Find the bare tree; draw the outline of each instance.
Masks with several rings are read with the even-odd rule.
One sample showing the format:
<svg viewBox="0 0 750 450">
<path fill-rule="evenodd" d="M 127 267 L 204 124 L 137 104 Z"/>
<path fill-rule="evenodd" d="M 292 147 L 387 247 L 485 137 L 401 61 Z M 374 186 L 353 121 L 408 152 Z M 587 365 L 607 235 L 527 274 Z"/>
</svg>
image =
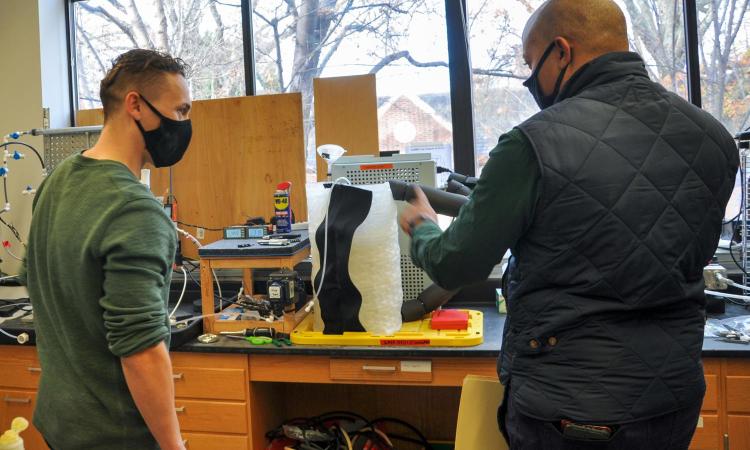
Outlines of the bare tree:
<svg viewBox="0 0 750 450">
<path fill-rule="evenodd" d="M 750 76 L 744 68 L 742 56 L 748 52 L 747 40 L 738 49 L 735 44 L 741 34 L 750 35 L 750 24 L 748 20 L 748 10 L 750 0 L 697 0 L 699 47 L 702 64 L 701 74 L 705 108 L 734 132 L 747 125 L 750 112 L 750 99 L 748 95 Z M 631 45 L 653 63 L 649 65 L 650 76 L 675 91 L 686 92 L 685 53 L 685 44 L 682 4 L 677 0 L 623 0 L 632 22 Z"/>
<path fill-rule="evenodd" d="M 77 2 L 76 31 L 78 58 L 79 97 L 86 102 L 82 106 L 96 107 L 99 102 L 96 90 L 99 81 L 110 67 L 110 61 L 119 54 L 131 48 L 148 48 L 167 52 L 186 61 L 193 69 L 190 81 L 195 98 L 209 98 L 219 96 L 241 95 L 243 90 L 242 53 L 241 40 L 235 39 L 240 45 L 231 45 L 227 40 L 227 36 L 242 36 L 238 21 L 233 25 L 226 24 L 218 9 L 228 4 L 214 0 L 152 0 L 149 4 L 132 0 L 102 0 L 97 2 Z M 231 7 L 239 12 L 239 2 Z"/>
</svg>

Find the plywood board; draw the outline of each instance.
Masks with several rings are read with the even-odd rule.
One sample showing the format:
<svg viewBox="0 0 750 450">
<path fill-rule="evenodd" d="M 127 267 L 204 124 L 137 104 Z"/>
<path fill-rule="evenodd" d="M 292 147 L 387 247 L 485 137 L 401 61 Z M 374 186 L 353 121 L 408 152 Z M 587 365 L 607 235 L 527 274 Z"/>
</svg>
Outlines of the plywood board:
<svg viewBox="0 0 750 450">
<path fill-rule="evenodd" d="M 314 105 L 316 146 L 327 144 L 336 144 L 345 148 L 348 156 L 357 155 L 379 155 L 379 145 L 377 111 L 376 79 L 374 74 L 314 79 Z M 327 165 L 320 157 L 316 155 L 318 180 L 325 180 L 327 176 Z"/>
<path fill-rule="evenodd" d="M 77 126 L 89 126 L 102 125 L 104 118 L 102 109 L 91 109 L 87 110 L 81 110 L 77 111 L 76 118 L 76 122 Z"/>
<path fill-rule="evenodd" d="M 292 181 L 291 203 L 298 222 L 306 219 L 304 140 L 302 125 L 301 94 L 283 94 L 194 101 L 192 110 L 193 136 L 190 146 L 183 160 L 174 166 L 172 172 L 173 192 L 178 202 L 178 221 L 218 229 L 226 226 L 243 223 L 248 217 L 259 216 L 269 219 L 273 213 L 273 194 L 278 183 L 284 181 Z M 169 171 L 165 169 L 153 169 L 151 175 L 151 187 L 155 195 L 163 196 L 169 187 Z M 93 125 L 92 121 L 101 116 L 94 111 L 79 111 L 79 125 Z M 197 252 L 193 244 L 183 239 L 183 255 L 197 260 Z M 206 231 L 204 243 L 209 243 L 221 238 L 221 231 Z M 195 228 L 185 226 L 186 231 L 196 234 Z"/>
</svg>

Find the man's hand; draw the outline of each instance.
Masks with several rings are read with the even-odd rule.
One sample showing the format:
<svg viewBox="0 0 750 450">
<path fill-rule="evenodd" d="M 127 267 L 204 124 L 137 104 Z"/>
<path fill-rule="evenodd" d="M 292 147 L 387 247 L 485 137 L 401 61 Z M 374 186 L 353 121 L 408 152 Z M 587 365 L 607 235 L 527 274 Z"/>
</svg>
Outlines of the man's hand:
<svg viewBox="0 0 750 450">
<path fill-rule="evenodd" d="M 402 213 L 399 220 L 401 228 L 408 234 L 411 235 L 413 229 L 425 220 L 430 220 L 437 224 L 437 215 L 429 203 L 429 202 L 423 191 L 417 185 L 413 186 L 415 193 L 415 197 L 408 203 L 410 203 Z"/>
</svg>

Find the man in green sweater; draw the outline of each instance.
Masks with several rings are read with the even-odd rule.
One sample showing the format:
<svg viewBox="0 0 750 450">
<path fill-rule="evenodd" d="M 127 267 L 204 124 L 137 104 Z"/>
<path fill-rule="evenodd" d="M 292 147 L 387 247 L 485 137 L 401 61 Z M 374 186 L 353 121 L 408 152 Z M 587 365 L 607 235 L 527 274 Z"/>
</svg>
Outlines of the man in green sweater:
<svg viewBox="0 0 750 450">
<path fill-rule="evenodd" d="M 100 92 L 105 119 L 102 132 L 96 146 L 61 163 L 41 186 L 35 200 L 26 261 L 26 279 L 35 314 L 38 351 L 42 369 L 34 423 L 53 449 L 184 449 L 174 406 L 174 389 L 168 347 L 170 328 L 166 309 L 176 240 L 175 227 L 152 194 L 137 178 L 146 162 L 162 168 L 176 163 L 183 156 L 191 137 L 190 110 L 191 102 L 185 78 L 186 67 L 182 61 L 150 50 L 132 50 L 118 57 L 101 84 Z"/>
</svg>

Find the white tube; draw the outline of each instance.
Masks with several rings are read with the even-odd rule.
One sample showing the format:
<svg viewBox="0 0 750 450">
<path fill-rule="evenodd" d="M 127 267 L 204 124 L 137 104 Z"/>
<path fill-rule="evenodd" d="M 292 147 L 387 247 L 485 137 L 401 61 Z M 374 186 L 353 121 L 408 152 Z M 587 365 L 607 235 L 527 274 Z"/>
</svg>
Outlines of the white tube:
<svg viewBox="0 0 750 450">
<path fill-rule="evenodd" d="M 187 281 L 187 274 L 184 268 L 185 267 L 181 267 L 184 279 L 182 291 L 177 303 L 172 311 L 169 315 L 170 320 L 174 315 L 179 307 L 182 301 L 186 291 Z"/>
<path fill-rule="evenodd" d="M 707 294 L 722 297 L 741 300 L 750 303 L 750 296 L 744 296 L 714 291 L 708 290 L 703 291 Z"/>
<path fill-rule="evenodd" d="M 722 274 L 717 274 L 717 279 L 726 283 L 729 285 L 743 290 L 750 291 L 750 287 L 739 284 L 728 278 L 721 275 Z"/>
</svg>

